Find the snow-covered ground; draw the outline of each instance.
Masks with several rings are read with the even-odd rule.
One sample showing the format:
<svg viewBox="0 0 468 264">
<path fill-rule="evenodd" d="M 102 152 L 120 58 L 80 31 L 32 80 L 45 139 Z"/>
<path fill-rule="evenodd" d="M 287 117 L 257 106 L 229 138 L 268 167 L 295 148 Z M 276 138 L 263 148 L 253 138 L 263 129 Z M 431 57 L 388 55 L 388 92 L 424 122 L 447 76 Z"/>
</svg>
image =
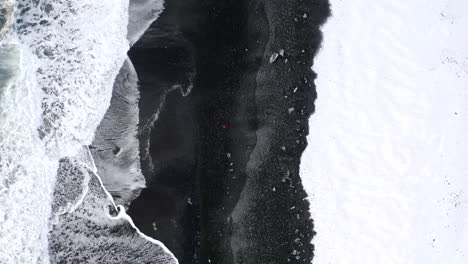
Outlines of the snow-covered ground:
<svg viewBox="0 0 468 264">
<path fill-rule="evenodd" d="M 323 48 L 317 57 L 313 68 L 318 74 L 316 112 L 310 119 L 309 145 L 302 158 L 301 173 L 311 204 L 311 210 L 317 233 L 313 242 L 316 246 L 314 264 L 375 263 L 383 264 L 440 263 L 460 264 L 468 263 L 468 142 L 468 36 L 465 31 L 468 24 L 468 2 L 463 0 L 412 1 L 400 0 L 361 0 L 351 1 L 331 0 L 332 16 L 323 28 L 324 36 Z"/>
</svg>

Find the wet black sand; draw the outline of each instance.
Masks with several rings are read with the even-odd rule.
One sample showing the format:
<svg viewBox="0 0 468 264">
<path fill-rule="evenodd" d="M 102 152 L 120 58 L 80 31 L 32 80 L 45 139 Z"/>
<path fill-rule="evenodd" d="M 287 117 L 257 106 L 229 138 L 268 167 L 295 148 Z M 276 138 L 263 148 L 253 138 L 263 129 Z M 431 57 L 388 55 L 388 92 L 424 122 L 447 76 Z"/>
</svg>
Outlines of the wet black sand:
<svg viewBox="0 0 468 264">
<path fill-rule="evenodd" d="M 145 125 L 164 101 L 154 128 L 150 131 L 140 124 L 140 142 L 143 170 L 148 186 L 132 204 L 129 212 L 137 225 L 143 232 L 160 240 L 179 258 L 180 263 L 310 263 L 313 256 L 313 248 L 310 242 L 314 233 L 305 193 L 298 174 L 300 157 L 307 143 L 308 118 L 314 110 L 315 90 L 313 82 L 315 75 L 310 69 L 313 56 L 317 52 L 321 39 L 319 28 L 329 14 L 327 1 L 317 0 L 298 1 L 288 0 L 251 1 L 247 0 L 168 0 L 163 14 L 132 49 L 130 55 L 139 76 L 141 89 L 140 112 L 140 123 Z M 282 48 L 285 53 L 270 64 L 270 57 L 274 52 L 279 53 Z M 144 148 L 150 137 L 150 157 L 145 157 Z M 188 96 L 182 96 L 180 90 L 186 90 L 191 84 L 194 88 Z"/>
</svg>

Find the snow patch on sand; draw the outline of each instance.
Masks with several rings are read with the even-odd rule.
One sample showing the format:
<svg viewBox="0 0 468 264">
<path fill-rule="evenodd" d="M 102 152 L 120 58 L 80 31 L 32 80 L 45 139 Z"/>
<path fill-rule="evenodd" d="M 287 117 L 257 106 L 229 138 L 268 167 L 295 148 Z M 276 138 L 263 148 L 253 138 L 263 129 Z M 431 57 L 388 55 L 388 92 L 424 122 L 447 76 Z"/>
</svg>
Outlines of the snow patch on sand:
<svg viewBox="0 0 468 264">
<path fill-rule="evenodd" d="M 468 262 L 468 164 L 466 160 L 468 153 L 468 91 L 468 38 L 465 32 L 468 24 L 468 2 L 462 0 L 414 1 L 372 1 L 368 0 L 346 1 L 331 0 L 333 15 L 323 28 L 324 36 L 323 48 L 316 58 L 314 69 L 318 73 L 316 112 L 310 119 L 309 145 L 302 158 L 301 173 L 304 185 L 308 193 L 317 234 L 313 242 L 316 246 L 314 264 L 368 263 L 393 264 L 441 263 L 462 264 Z"/>
</svg>

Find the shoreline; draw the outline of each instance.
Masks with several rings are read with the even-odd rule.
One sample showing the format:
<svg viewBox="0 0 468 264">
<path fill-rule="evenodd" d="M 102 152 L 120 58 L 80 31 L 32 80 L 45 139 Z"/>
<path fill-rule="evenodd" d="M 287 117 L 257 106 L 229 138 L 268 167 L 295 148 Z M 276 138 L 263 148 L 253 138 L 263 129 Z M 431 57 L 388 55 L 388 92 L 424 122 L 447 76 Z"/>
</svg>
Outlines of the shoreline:
<svg viewBox="0 0 468 264">
<path fill-rule="evenodd" d="M 224 0 L 211 3 L 169 1 L 160 18 L 129 54 L 140 77 L 141 97 L 145 98 L 145 93 L 156 94 L 179 82 L 194 74 L 192 91 L 186 98 L 174 93 L 168 95 L 165 108 L 161 111 L 152 133 L 150 152 L 156 167 L 151 175 L 145 174 L 149 185 L 131 205 L 129 213 L 141 231 L 162 241 L 183 263 L 309 263 L 313 255 L 311 240 L 314 233 L 305 193 L 299 175 L 300 156 L 305 147 L 309 116 L 314 110 L 313 103 L 316 96 L 313 82 L 315 75 L 310 68 L 321 39 L 319 27 L 328 15 L 328 2 L 322 0 L 323 8 L 308 1 L 298 2 L 294 1 L 241 1 L 234 4 Z M 166 75 L 153 71 L 157 64 L 171 68 Z M 270 58 L 274 52 L 279 53 L 282 48 L 285 53 L 270 64 Z M 151 49 L 160 55 L 150 58 L 142 52 Z M 180 56 L 161 58 L 171 49 Z M 141 113 L 152 104 L 142 100 Z M 141 121 L 149 116 L 141 116 Z M 158 230 L 154 230 L 154 221 Z"/>
</svg>

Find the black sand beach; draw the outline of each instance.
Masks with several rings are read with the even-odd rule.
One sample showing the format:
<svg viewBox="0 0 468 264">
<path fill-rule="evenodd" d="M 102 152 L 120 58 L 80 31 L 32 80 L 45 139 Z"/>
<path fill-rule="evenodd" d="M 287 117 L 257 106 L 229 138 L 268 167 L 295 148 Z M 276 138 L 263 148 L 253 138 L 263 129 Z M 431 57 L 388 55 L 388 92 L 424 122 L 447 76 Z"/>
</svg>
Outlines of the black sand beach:
<svg viewBox="0 0 468 264">
<path fill-rule="evenodd" d="M 321 41 L 319 27 L 329 15 L 328 1 L 322 0 L 287 1 L 281 0 L 259 1 L 199 0 L 167 0 L 164 12 L 129 53 L 140 79 L 140 127 L 139 136 L 143 170 L 148 186 L 130 206 L 129 213 L 142 232 L 163 242 L 178 258 L 181 263 L 310 263 L 313 256 L 312 237 L 314 233 L 305 193 L 299 175 L 300 156 L 307 144 L 308 118 L 313 113 L 316 96 L 314 84 L 315 75 L 310 68 Z M 151 129 L 151 120 L 159 110 L 159 118 Z M 149 155 L 145 152 L 149 145 Z M 182 96 L 191 89 L 190 94 Z"/>
</svg>

